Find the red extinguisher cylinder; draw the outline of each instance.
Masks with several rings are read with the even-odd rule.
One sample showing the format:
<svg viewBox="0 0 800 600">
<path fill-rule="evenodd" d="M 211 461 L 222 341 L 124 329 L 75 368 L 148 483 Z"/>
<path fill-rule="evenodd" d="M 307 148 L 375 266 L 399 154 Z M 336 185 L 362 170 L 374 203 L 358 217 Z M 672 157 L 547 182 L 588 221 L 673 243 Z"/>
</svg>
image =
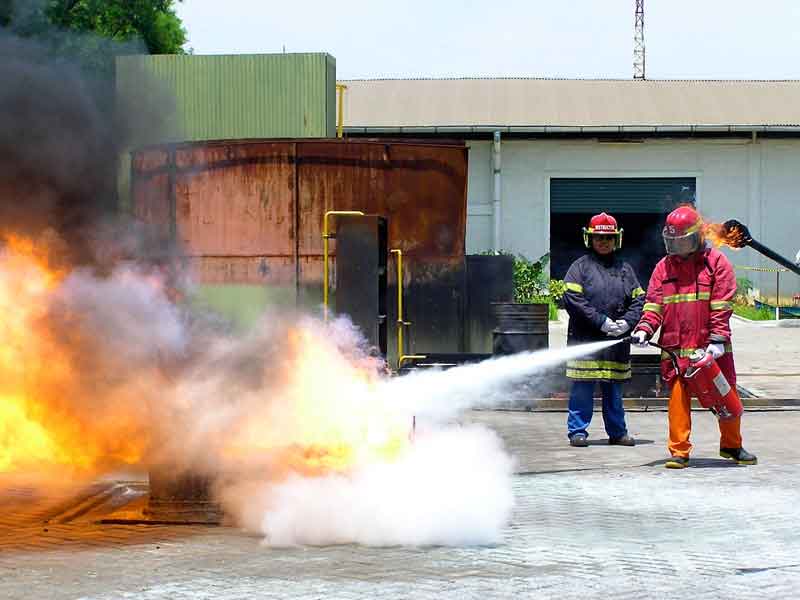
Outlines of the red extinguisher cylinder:
<svg viewBox="0 0 800 600">
<path fill-rule="evenodd" d="M 711 354 L 700 350 L 690 356 L 690 363 L 683 376 L 691 394 L 697 398 L 700 405 L 713 411 L 721 421 L 740 417 L 743 413 L 743 405 L 735 388 L 730 385 Z"/>
</svg>

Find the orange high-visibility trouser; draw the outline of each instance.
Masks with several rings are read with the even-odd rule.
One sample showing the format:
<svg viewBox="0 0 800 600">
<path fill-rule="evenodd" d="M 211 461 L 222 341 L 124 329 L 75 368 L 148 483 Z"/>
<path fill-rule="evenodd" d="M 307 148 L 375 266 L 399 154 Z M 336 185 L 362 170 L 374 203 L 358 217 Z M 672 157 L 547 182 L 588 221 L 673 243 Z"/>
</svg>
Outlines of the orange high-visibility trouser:
<svg viewBox="0 0 800 600">
<path fill-rule="evenodd" d="M 692 447 L 689 440 L 691 431 L 691 398 L 683 383 L 680 379 L 676 379 L 671 389 L 668 409 L 669 431 L 668 448 L 672 456 L 688 457 Z M 742 441 L 740 429 L 741 417 L 728 420 L 719 420 L 719 426 L 721 437 L 720 448 L 742 448 Z"/>
</svg>

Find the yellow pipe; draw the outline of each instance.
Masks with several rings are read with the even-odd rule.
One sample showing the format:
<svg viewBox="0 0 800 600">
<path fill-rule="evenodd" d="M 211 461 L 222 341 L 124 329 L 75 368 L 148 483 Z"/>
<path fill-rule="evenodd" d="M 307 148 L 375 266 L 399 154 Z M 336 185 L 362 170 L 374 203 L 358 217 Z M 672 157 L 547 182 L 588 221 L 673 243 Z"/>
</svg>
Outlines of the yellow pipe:
<svg viewBox="0 0 800 600">
<path fill-rule="evenodd" d="M 410 355 L 402 355 L 398 361 L 398 368 L 399 370 L 402 366 L 403 362 L 407 360 L 416 359 L 423 359 L 427 358 L 427 355 L 418 355 L 414 354 Z"/>
<path fill-rule="evenodd" d="M 389 253 L 396 254 L 397 292 L 397 318 L 396 322 L 397 334 L 397 346 L 398 368 L 400 368 L 401 360 L 404 352 L 403 333 L 403 329 L 405 324 L 403 316 L 403 284 L 402 259 L 403 255 L 401 249 L 391 249 Z"/>
<path fill-rule="evenodd" d="M 361 211 L 340 211 L 332 210 L 325 213 L 324 217 L 322 239 L 323 237 L 323 304 L 324 310 L 323 315 L 326 322 L 328 318 L 329 290 L 329 271 L 328 267 L 329 251 L 329 239 L 335 237 L 329 231 L 329 217 L 334 216 L 363 216 L 366 214 Z"/>
<path fill-rule="evenodd" d="M 337 133 L 338 138 L 343 138 L 343 110 L 344 92 L 347 88 L 347 86 L 343 84 L 336 84 L 336 87 L 338 99 Z"/>
<path fill-rule="evenodd" d="M 404 361 L 412 359 L 425 359 L 426 355 L 404 355 L 404 343 L 403 334 L 405 326 L 411 325 L 411 323 L 404 320 L 403 309 L 403 254 L 401 249 L 391 249 L 389 252 L 396 255 L 397 273 L 397 355 L 397 367 L 399 371 Z"/>
</svg>

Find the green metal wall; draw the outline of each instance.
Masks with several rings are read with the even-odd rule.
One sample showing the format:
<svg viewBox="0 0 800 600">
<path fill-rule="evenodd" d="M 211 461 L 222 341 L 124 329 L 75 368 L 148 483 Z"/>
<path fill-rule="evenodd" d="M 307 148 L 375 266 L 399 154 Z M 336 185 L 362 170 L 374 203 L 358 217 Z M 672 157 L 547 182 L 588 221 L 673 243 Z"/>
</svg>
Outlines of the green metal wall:
<svg viewBox="0 0 800 600">
<path fill-rule="evenodd" d="M 223 139 L 296 137 L 335 137 L 335 59 L 330 55 L 322 53 L 298 54 L 226 55 L 140 55 L 117 58 L 117 93 L 128 98 L 140 97 L 144 89 L 152 88 L 153 93 L 173 95 L 176 105 L 176 128 L 160 139 L 148 139 L 145 143 Z"/>
</svg>

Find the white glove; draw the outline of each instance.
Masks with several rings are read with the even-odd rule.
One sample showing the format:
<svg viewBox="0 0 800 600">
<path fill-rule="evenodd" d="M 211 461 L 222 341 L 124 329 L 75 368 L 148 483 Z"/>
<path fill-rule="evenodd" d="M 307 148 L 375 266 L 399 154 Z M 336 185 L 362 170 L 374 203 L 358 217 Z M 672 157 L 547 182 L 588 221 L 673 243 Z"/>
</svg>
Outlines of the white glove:
<svg viewBox="0 0 800 600">
<path fill-rule="evenodd" d="M 630 326 L 625 320 L 621 319 L 620 319 L 616 321 L 616 324 L 618 329 L 618 333 L 615 335 L 622 335 L 629 331 L 630 327 Z"/>
<path fill-rule="evenodd" d="M 644 347 L 648 346 L 648 337 L 647 333 L 643 330 L 638 330 L 633 333 L 632 337 L 632 341 L 639 347 Z"/>
<path fill-rule="evenodd" d="M 707 346 L 706 352 L 711 354 L 714 359 L 718 359 L 720 357 L 725 353 L 724 344 L 722 343 L 712 343 Z"/>
<path fill-rule="evenodd" d="M 610 336 L 618 335 L 617 331 L 618 327 L 616 322 L 612 321 L 610 318 L 606 317 L 605 321 L 601 326 L 601 331 L 606 334 Z"/>
</svg>

